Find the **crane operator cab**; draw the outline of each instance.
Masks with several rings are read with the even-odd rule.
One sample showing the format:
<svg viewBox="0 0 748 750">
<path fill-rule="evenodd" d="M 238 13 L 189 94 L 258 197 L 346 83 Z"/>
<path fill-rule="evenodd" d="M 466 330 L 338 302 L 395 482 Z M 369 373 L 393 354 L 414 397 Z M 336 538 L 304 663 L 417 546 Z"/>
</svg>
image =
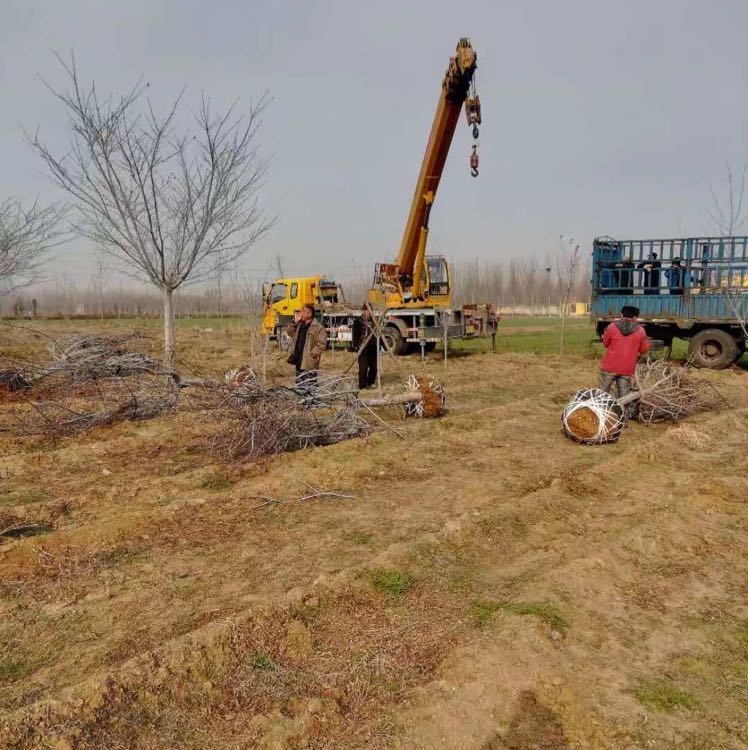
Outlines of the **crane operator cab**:
<svg viewBox="0 0 748 750">
<path fill-rule="evenodd" d="M 426 256 L 420 284 L 420 295 L 414 292 L 415 287 L 410 276 L 401 273 L 398 264 L 376 263 L 374 282 L 368 296 L 371 303 L 382 304 L 389 308 L 401 307 L 451 306 L 450 272 L 447 260 L 444 256 Z"/>
<path fill-rule="evenodd" d="M 447 305 L 451 304 L 449 269 L 445 256 L 427 256 L 426 262 L 428 277 L 427 282 L 428 294 L 432 304 L 442 305 L 443 304 Z"/>
</svg>

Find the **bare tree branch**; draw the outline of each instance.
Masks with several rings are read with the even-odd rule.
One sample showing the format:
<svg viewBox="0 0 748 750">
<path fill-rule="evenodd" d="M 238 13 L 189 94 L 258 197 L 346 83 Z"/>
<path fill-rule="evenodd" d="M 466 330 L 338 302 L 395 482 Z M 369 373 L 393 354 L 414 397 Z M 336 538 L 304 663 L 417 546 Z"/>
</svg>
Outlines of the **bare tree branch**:
<svg viewBox="0 0 748 750">
<path fill-rule="evenodd" d="M 16 199 L 9 199 L 0 204 L 0 296 L 27 287 L 41 279 L 41 266 L 46 259 L 50 249 L 64 241 L 64 233 L 60 225 L 66 210 L 56 205 L 42 207 L 36 202 L 26 210 Z"/>
<path fill-rule="evenodd" d="M 708 209 L 708 216 L 720 236 L 733 236 L 744 227 L 748 221 L 748 206 L 744 206 L 744 201 L 746 185 L 746 165 L 739 177 L 735 176 L 728 161 L 725 165 L 724 193 L 720 195 L 712 186 L 710 192 L 713 204 L 712 208 Z"/>
<path fill-rule="evenodd" d="M 559 352 L 562 356 L 564 352 L 566 322 L 568 317 L 570 304 L 579 266 L 579 255 L 580 245 L 572 238 L 564 238 L 563 233 L 559 238 L 559 247 L 556 267 L 561 317 Z"/>
</svg>

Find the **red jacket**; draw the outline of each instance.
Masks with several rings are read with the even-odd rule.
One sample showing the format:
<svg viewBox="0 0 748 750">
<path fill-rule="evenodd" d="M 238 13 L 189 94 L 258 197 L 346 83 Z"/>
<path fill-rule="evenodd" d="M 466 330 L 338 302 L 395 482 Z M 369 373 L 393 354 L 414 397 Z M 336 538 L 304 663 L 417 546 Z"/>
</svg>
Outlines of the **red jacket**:
<svg viewBox="0 0 748 750">
<path fill-rule="evenodd" d="M 604 333 L 602 341 L 607 350 L 600 366 L 602 370 L 619 375 L 630 376 L 635 373 L 638 356 L 649 351 L 650 347 L 644 328 L 633 319 L 623 318 L 608 325 Z"/>
</svg>

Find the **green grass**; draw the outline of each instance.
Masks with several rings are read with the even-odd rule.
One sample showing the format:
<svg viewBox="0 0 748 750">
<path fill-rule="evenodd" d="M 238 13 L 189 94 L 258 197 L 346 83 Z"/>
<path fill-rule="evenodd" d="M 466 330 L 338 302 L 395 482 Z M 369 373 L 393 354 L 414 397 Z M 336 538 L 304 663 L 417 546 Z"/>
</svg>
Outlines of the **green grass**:
<svg viewBox="0 0 748 750">
<path fill-rule="evenodd" d="M 496 344 L 496 353 L 529 353 L 539 355 L 557 355 L 559 351 L 560 321 L 558 317 L 548 317 L 526 318 L 503 318 L 499 323 Z M 587 317 L 567 319 L 564 352 L 569 355 L 597 359 L 602 357 L 604 350 L 596 335 L 594 326 Z M 479 338 L 478 339 L 456 340 L 450 342 L 450 351 L 457 353 L 478 353 L 491 351 L 491 338 Z M 672 355 L 674 360 L 685 361 L 688 357 L 688 341 L 675 338 Z M 741 362 L 748 363 L 748 354 Z M 537 331 L 527 330 L 537 327 Z M 436 351 L 442 351 L 440 345 Z"/>
<path fill-rule="evenodd" d="M 36 668 L 34 664 L 29 660 L 22 658 L 14 658 L 10 657 L 0 661 L 0 682 L 14 682 L 27 676 L 33 672 Z"/>
<path fill-rule="evenodd" d="M 694 697 L 687 691 L 681 688 L 671 680 L 665 677 L 652 676 L 639 679 L 633 691 L 635 697 L 642 705 L 654 710 L 670 713 L 679 709 L 691 710 L 697 707 L 697 703 Z"/>
<path fill-rule="evenodd" d="M 46 490 L 34 489 L 20 492 L 0 495 L 0 506 L 6 505 L 15 506 L 25 505 L 49 501 L 50 497 Z"/>
<path fill-rule="evenodd" d="M 739 623 L 737 630 L 737 639 L 739 643 L 745 646 L 748 646 L 748 620 L 744 620 Z"/>
<path fill-rule="evenodd" d="M 472 605 L 472 616 L 477 625 L 482 627 L 488 625 L 496 612 L 502 612 L 507 614 L 533 616 L 540 618 L 553 630 L 564 632 L 568 625 L 567 620 L 561 615 L 553 604 L 546 602 L 495 602 L 484 600 L 479 600 Z"/>
<path fill-rule="evenodd" d="M 404 594 L 411 586 L 413 582 L 410 576 L 395 570 L 375 570 L 370 572 L 369 577 L 373 586 L 382 592 L 394 597 Z"/>
<path fill-rule="evenodd" d="M 491 621 L 495 612 L 499 610 L 500 606 L 498 603 L 486 601 L 478 601 L 473 604 L 471 612 L 473 619 L 478 626 L 483 627 L 487 626 Z"/>
<path fill-rule="evenodd" d="M 529 353 L 550 355 L 559 353 L 560 322 L 558 318 L 514 318 L 500 321 L 496 338 L 496 353 Z M 581 356 L 593 356 L 592 341 L 596 338 L 594 328 L 586 318 L 567 321 L 564 352 L 570 355 Z M 457 353 L 491 352 L 491 338 L 479 338 L 477 339 L 455 340 L 450 343 L 450 351 Z M 526 330 L 537 327 L 538 331 Z M 523 329 L 518 332 L 512 329 Z"/>
<path fill-rule="evenodd" d="M 252 662 L 252 668 L 257 671 L 273 671 L 277 668 L 275 664 L 268 655 L 261 653 L 255 656 Z"/>
<path fill-rule="evenodd" d="M 349 538 L 354 544 L 361 545 L 365 545 L 372 541 L 373 537 L 373 534 L 369 532 L 356 531 L 351 534 Z"/>
<path fill-rule="evenodd" d="M 225 474 L 218 473 L 205 478 L 199 488 L 215 492 L 225 491 L 231 488 L 235 482 L 232 478 Z"/>
</svg>

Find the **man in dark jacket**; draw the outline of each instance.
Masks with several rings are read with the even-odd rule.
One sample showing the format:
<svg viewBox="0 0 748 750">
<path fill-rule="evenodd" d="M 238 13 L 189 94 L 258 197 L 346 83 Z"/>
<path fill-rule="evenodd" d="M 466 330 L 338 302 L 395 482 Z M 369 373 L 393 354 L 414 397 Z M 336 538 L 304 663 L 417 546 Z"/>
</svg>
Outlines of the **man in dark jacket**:
<svg viewBox="0 0 748 750">
<path fill-rule="evenodd" d="M 352 328 L 352 341 L 353 347 L 358 353 L 358 381 L 360 390 L 373 386 L 377 380 L 377 360 L 378 356 L 377 343 L 372 324 L 371 312 L 365 304 L 362 309 L 362 315 L 354 320 Z"/>
<path fill-rule="evenodd" d="M 314 307 L 306 304 L 299 313 L 299 321 L 290 325 L 288 331 L 292 338 L 288 363 L 295 365 L 298 384 L 308 383 L 315 384 L 322 354 L 327 346 L 327 333 L 325 327 L 314 318 Z"/>
<path fill-rule="evenodd" d="M 644 294 L 660 294 L 660 273 L 661 265 L 656 252 L 650 252 L 647 260 L 638 264 L 637 268 L 643 271 L 643 280 Z"/>
<path fill-rule="evenodd" d="M 666 269 L 664 272 L 668 282 L 669 291 L 670 295 L 683 295 L 685 286 L 690 285 L 690 275 L 683 266 L 680 258 L 677 257 L 672 260 L 670 268 Z"/>
<path fill-rule="evenodd" d="M 600 389 L 610 393 L 615 382 L 618 399 L 624 396 L 631 391 L 633 377 L 639 356 L 648 352 L 650 346 L 645 330 L 638 322 L 639 309 L 632 306 L 624 306 L 621 311 L 622 317 L 608 325 L 603 335 L 602 342 L 607 351 L 600 365 Z"/>
</svg>

